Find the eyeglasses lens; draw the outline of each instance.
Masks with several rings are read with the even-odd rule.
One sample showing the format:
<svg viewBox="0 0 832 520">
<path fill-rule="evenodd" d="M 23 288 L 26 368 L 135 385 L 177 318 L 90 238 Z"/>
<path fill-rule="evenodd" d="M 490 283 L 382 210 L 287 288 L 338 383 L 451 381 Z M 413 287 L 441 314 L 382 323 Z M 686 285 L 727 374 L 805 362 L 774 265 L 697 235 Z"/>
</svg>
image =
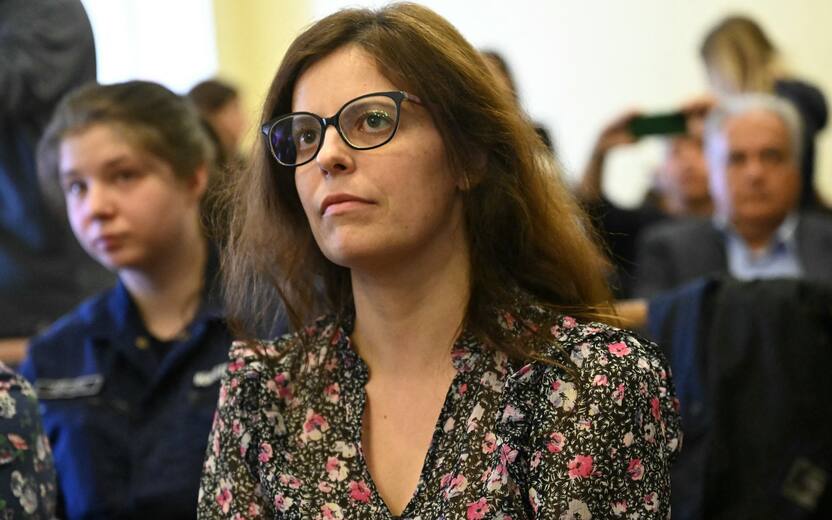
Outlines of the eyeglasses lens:
<svg viewBox="0 0 832 520">
<path fill-rule="evenodd" d="M 399 114 L 398 106 L 395 100 L 386 96 L 371 96 L 355 100 L 344 106 L 339 114 L 339 129 L 341 134 L 351 147 L 358 149 L 367 149 L 383 145 L 391 139 L 397 127 Z M 320 119 L 308 114 L 295 114 L 281 119 L 274 124 L 269 134 L 270 143 L 274 154 L 280 163 L 291 166 L 305 163 L 314 157 L 322 143 L 322 125 Z"/>
</svg>

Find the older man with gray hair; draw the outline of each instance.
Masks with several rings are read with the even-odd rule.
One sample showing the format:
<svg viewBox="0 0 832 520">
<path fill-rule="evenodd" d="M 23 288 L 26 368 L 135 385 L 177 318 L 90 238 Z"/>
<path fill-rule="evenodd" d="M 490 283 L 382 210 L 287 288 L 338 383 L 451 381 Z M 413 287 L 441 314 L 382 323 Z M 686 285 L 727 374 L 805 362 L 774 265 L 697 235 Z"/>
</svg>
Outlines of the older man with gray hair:
<svg viewBox="0 0 832 520">
<path fill-rule="evenodd" d="M 638 296 L 649 297 L 704 275 L 727 274 L 742 280 L 765 278 L 800 278 L 832 282 L 832 220 L 822 216 L 797 211 L 801 189 L 800 162 L 801 122 L 796 111 L 788 102 L 770 95 L 750 94 L 728 99 L 713 110 L 706 121 L 705 144 L 710 172 L 710 191 L 715 204 L 715 216 L 709 219 L 687 219 L 660 224 L 644 233 L 639 241 L 636 292 Z"/>
</svg>

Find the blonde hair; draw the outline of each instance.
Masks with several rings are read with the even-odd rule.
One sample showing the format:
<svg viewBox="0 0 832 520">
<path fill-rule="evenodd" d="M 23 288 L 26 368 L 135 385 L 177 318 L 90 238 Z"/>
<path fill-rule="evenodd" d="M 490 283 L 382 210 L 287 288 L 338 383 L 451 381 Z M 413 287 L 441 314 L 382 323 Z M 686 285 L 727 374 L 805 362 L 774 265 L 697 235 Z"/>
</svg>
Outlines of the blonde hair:
<svg viewBox="0 0 832 520">
<path fill-rule="evenodd" d="M 768 93 L 773 91 L 775 81 L 781 72 L 778 51 L 760 26 L 750 18 L 743 16 L 731 16 L 724 19 L 709 31 L 700 47 L 700 53 L 708 68 L 717 73 L 734 94 L 746 92 L 759 92 Z"/>
</svg>

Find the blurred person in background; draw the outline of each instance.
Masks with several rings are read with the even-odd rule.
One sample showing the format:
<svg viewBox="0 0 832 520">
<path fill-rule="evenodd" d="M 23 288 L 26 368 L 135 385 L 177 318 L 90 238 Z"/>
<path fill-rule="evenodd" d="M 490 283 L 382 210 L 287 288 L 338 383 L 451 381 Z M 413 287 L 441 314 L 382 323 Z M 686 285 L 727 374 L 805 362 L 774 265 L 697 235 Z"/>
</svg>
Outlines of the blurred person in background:
<svg viewBox="0 0 832 520">
<path fill-rule="evenodd" d="M 724 99 L 709 115 L 705 128 L 705 139 L 710 178 L 709 186 L 715 209 L 713 218 L 687 219 L 660 224 L 643 233 L 638 243 L 636 296 L 650 297 L 701 276 L 727 274 L 741 280 L 764 278 L 804 278 L 828 283 L 832 281 L 832 219 L 800 208 L 802 143 L 800 115 L 790 102 L 767 94 L 746 94 Z"/>
<path fill-rule="evenodd" d="M 486 64 L 493 75 L 514 101 L 519 109 L 524 110 L 520 101 L 514 77 L 507 62 L 501 54 L 493 50 L 482 50 L 481 54 Z M 554 144 L 547 129 L 539 123 L 533 121 L 532 123 L 538 135 L 549 150 L 554 152 Z"/>
<path fill-rule="evenodd" d="M 1 0 L 0 5 L 0 338 L 31 336 L 79 303 L 83 298 L 112 283 L 112 276 L 92 261 L 81 249 L 73 238 L 62 212 L 53 210 L 47 200 L 58 188 L 50 186 L 46 190 L 39 184 L 35 164 L 36 144 L 59 99 L 72 88 L 96 79 L 96 61 L 92 29 L 81 2 L 77 0 Z"/>
<path fill-rule="evenodd" d="M 618 298 L 627 298 L 633 296 L 637 240 L 642 231 L 655 224 L 671 218 L 695 215 L 710 216 L 713 206 L 708 187 L 708 172 L 702 144 L 702 119 L 710 105 L 710 101 L 695 101 L 684 105 L 682 111 L 686 116 L 687 132 L 674 135 L 659 136 L 664 142 L 664 156 L 654 175 L 652 187 L 639 207 L 627 208 L 618 206 L 605 196 L 602 189 L 606 160 L 610 152 L 617 148 L 633 144 L 641 139 L 631 130 L 631 122 L 644 114 L 634 110 L 620 115 L 607 124 L 597 138 L 590 158 L 577 189 L 577 196 L 593 219 L 610 253 L 615 269 L 610 281 Z"/>
<path fill-rule="evenodd" d="M 215 79 L 209 79 L 199 83 L 190 90 L 187 95 L 196 106 L 201 116 L 207 123 L 211 133 L 211 137 L 216 140 L 218 147 L 217 163 L 221 170 L 229 172 L 242 165 L 242 158 L 240 154 L 240 146 L 244 135 L 248 128 L 247 119 L 243 110 L 238 90 L 228 82 Z"/>
<path fill-rule="evenodd" d="M 815 189 L 815 150 L 816 136 L 826 125 L 828 118 L 828 107 L 824 95 L 818 88 L 804 80 L 796 78 L 789 74 L 776 47 L 757 22 L 747 16 L 729 16 L 719 22 L 707 33 L 700 47 L 700 53 L 706 68 L 710 85 L 718 96 L 725 96 L 757 92 L 777 95 L 793 103 L 800 116 L 803 128 L 800 149 L 802 181 L 800 203 L 801 207 L 822 209 L 824 205 Z"/>
<path fill-rule="evenodd" d="M 45 182 L 58 181 L 63 190 L 69 221 L 79 242 L 101 264 L 118 275 L 116 286 L 87 300 L 33 340 L 20 371 L 33 383 L 41 401 L 44 426 L 53 449 L 59 489 L 58 516 L 71 519 L 104 518 L 178 519 L 195 517 L 200 471 L 231 339 L 218 296 L 218 260 L 204 228 L 203 200 L 212 176 L 214 150 L 191 103 L 158 84 L 135 81 L 110 85 L 89 85 L 67 95 L 57 108 L 38 147 L 38 169 Z"/>
</svg>

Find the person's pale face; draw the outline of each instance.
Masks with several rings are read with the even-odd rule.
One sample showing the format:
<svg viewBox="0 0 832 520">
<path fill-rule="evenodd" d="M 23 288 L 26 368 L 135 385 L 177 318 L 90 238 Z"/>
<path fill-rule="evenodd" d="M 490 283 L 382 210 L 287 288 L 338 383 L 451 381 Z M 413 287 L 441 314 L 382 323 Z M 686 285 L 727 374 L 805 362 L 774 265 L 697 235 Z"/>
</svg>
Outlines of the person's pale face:
<svg viewBox="0 0 832 520">
<path fill-rule="evenodd" d="M 90 255 L 107 268 L 117 270 L 125 268 L 142 270 L 157 263 L 181 244 L 192 219 L 197 215 L 202 186 L 194 181 L 183 181 L 176 178 L 170 164 L 139 150 L 121 135 L 116 127 L 98 124 L 78 133 L 71 134 L 61 140 L 59 151 L 59 174 L 66 201 L 69 220 L 75 236 Z"/>
<path fill-rule="evenodd" d="M 248 125 L 246 116 L 239 100 L 236 97 L 224 105 L 210 117 L 212 125 L 218 135 L 227 154 L 232 155 L 237 153 L 241 142 Z"/>
<path fill-rule="evenodd" d="M 766 111 L 753 111 L 727 119 L 724 126 L 724 146 L 720 147 L 724 166 L 724 189 L 729 215 L 732 221 L 738 224 L 764 224 L 776 226 L 796 207 L 800 191 L 801 178 L 786 126 L 778 116 Z"/>
<path fill-rule="evenodd" d="M 393 268 L 427 253 L 445 248 L 467 247 L 464 241 L 461 193 L 447 163 L 444 143 L 426 108 L 405 100 L 402 104 L 399 127 L 393 139 L 381 147 L 369 150 L 354 150 L 344 142 L 334 127 L 327 127 L 322 148 L 314 160 L 295 169 L 295 182 L 297 191 L 317 244 L 329 261 L 353 269 L 378 269 Z M 293 95 L 292 111 L 306 111 L 327 117 L 336 113 L 346 102 L 364 94 L 402 89 L 385 77 L 371 58 L 357 47 L 348 46 L 338 50 L 311 66 L 297 81 Z"/>
<path fill-rule="evenodd" d="M 659 182 L 661 189 L 671 196 L 687 204 L 693 204 L 703 201 L 707 201 L 710 197 L 708 179 L 708 170 L 701 142 L 697 137 L 682 136 L 673 138 L 669 141 L 666 158 L 659 172 Z"/>
</svg>

